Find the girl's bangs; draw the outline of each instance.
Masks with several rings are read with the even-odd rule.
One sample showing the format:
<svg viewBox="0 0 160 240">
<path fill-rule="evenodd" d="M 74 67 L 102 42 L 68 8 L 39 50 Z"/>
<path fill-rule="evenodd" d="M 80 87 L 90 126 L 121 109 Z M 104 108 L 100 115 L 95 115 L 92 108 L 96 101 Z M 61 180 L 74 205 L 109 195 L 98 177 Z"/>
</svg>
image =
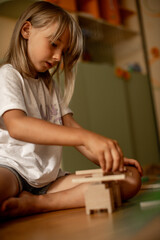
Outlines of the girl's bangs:
<svg viewBox="0 0 160 240">
<path fill-rule="evenodd" d="M 49 38 L 51 42 L 55 42 L 59 37 L 60 39 L 60 37 L 64 32 L 68 26 L 68 24 L 61 21 L 57 21 L 55 22 L 56 21 L 52 22 L 58 24 L 57 27 L 57 31 L 53 33 L 49 36 L 47 37 Z"/>
</svg>

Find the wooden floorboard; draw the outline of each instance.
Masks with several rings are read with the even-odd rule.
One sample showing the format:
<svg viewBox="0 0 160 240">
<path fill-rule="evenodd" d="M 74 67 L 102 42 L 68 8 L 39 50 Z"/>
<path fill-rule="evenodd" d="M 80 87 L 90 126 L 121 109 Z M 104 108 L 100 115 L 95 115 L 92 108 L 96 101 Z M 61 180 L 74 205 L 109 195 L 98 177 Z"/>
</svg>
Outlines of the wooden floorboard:
<svg viewBox="0 0 160 240">
<path fill-rule="evenodd" d="M 140 202 L 146 200 L 151 200 L 155 196 L 159 198 L 160 190 L 147 190 L 142 192 L 133 199 L 123 204 L 121 208 L 110 214 L 106 212 L 97 212 L 91 215 L 86 215 L 85 208 L 73 209 L 54 212 L 21 218 L 6 222 L 0 223 L 0 240 L 53 240 L 84 240 L 82 239 L 91 240 L 122 240 L 159 240 L 160 238 L 160 206 L 156 206 L 151 208 L 141 209 L 140 206 Z"/>
</svg>

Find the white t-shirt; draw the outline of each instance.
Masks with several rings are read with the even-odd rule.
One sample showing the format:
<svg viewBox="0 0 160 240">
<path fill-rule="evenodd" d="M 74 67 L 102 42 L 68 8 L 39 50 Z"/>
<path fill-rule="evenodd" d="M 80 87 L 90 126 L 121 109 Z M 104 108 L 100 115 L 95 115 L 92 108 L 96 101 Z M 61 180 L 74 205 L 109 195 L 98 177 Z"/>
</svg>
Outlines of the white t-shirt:
<svg viewBox="0 0 160 240">
<path fill-rule="evenodd" d="M 26 179 L 29 184 L 35 187 L 41 187 L 55 180 L 59 176 L 60 172 L 60 166 L 62 150 L 62 146 L 51 146 L 28 143 L 21 141 L 15 139 L 10 136 L 5 126 L 3 121 L 2 116 L 7 110 L 15 109 L 19 109 L 25 112 L 27 116 L 34 117 L 39 119 L 43 119 L 52 123 L 62 125 L 62 121 L 61 117 L 71 112 L 70 108 L 63 108 L 60 103 L 59 98 L 55 89 L 54 90 L 52 96 L 49 92 L 42 79 L 27 79 L 23 78 L 19 72 L 13 68 L 11 64 L 6 64 L 0 68 L 0 164 L 2 164 L 14 168 L 22 177 Z"/>
</svg>

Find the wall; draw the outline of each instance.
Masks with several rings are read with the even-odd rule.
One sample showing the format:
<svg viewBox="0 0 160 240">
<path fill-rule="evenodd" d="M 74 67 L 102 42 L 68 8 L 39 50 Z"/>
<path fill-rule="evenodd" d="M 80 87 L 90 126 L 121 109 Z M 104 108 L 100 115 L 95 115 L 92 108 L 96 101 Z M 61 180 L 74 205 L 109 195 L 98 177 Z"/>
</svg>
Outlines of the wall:
<svg viewBox="0 0 160 240">
<path fill-rule="evenodd" d="M 154 99 L 155 104 L 155 108 L 157 117 L 157 121 L 159 130 L 159 137 L 160 135 L 160 1 L 158 0 L 142 0 L 141 3 L 141 9 L 143 20 L 144 29 L 147 48 L 149 67 L 150 67 L 151 81 Z"/>
<path fill-rule="evenodd" d="M 1 35 L 0 42 L 0 62 L 6 52 L 9 45 L 11 36 L 15 25 L 16 21 L 20 15 L 31 3 L 36 2 L 33 0 L 0 0 L 0 37 Z"/>
<path fill-rule="evenodd" d="M 8 48 L 11 37 L 16 21 L 17 20 L 1 16 L 0 17 L 0 31 L 1 35 L 0 42 L 0 59 L 2 59 Z"/>
<path fill-rule="evenodd" d="M 115 60 L 116 65 L 121 67 L 127 70 L 130 69 L 130 65 L 138 64 L 140 68 L 140 71 L 144 74 L 146 74 L 146 68 L 144 58 L 143 48 L 142 43 L 140 29 L 138 16 L 137 11 L 136 0 L 120 0 L 119 2 L 120 4 L 120 8 L 128 10 L 129 14 L 122 18 L 123 20 L 123 24 L 125 28 L 135 32 L 135 36 L 129 39 L 124 40 L 123 42 L 119 42 L 114 48 Z"/>
</svg>

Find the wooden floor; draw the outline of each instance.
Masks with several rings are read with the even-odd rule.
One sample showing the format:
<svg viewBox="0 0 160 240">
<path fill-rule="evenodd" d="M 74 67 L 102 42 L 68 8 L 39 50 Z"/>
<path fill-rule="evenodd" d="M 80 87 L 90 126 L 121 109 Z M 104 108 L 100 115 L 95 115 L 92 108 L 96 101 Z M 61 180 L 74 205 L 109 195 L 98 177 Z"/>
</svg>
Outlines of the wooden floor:
<svg viewBox="0 0 160 240">
<path fill-rule="evenodd" d="M 160 206 L 142 209 L 140 206 L 140 202 L 158 199 L 160 200 L 160 189 L 158 190 L 149 190 L 141 191 L 138 195 L 128 202 L 123 204 L 122 207 L 117 210 L 112 214 L 108 214 L 107 212 L 98 212 L 91 215 L 90 216 L 86 215 L 84 208 L 75 209 L 59 211 L 45 214 L 41 214 L 33 216 L 0 223 L 0 240 L 62 240 L 81 240 L 85 239 L 90 240 L 127 240 L 125 239 L 134 240 L 160 240 Z"/>
</svg>

